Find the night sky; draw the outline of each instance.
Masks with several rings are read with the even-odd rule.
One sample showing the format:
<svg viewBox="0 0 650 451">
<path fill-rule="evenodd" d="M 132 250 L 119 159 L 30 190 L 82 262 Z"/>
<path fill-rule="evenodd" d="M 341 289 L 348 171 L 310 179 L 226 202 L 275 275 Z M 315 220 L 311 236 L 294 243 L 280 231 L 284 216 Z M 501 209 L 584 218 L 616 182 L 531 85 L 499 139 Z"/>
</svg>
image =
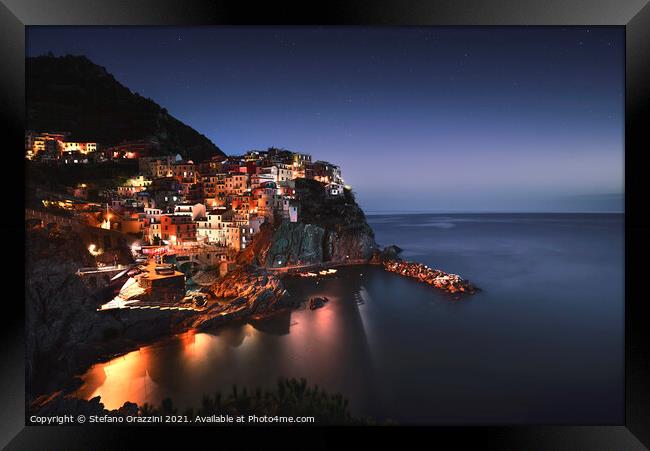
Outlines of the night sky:
<svg viewBox="0 0 650 451">
<path fill-rule="evenodd" d="M 366 212 L 436 211 L 622 211 L 624 182 L 624 29 L 610 27 L 542 28 L 528 27 L 486 28 L 393 27 L 379 28 L 288 28 L 60 27 L 28 27 L 27 56 L 45 54 L 83 54 L 112 73 L 119 82 L 166 107 L 171 114 L 201 132 L 230 155 L 275 146 L 312 154 L 314 158 L 337 162 Z"/>
</svg>

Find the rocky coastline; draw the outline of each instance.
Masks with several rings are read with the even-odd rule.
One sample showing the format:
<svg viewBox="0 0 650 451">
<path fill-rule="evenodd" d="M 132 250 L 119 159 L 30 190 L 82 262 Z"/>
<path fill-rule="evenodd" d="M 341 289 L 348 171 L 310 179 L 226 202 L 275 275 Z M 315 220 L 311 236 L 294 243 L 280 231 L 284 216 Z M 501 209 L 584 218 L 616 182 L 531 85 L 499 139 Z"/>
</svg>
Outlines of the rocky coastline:
<svg viewBox="0 0 650 451">
<path fill-rule="evenodd" d="M 265 224 L 249 246 L 237 256 L 237 268 L 204 289 L 207 301 L 200 309 L 176 310 L 141 310 L 119 309 L 97 312 L 98 307 L 106 301 L 83 284 L 75 272 L 78 267 L 93 266 L 92 258 L 73 232 L 55 233 L 45 230 L 28 230 L 26 290 L 27 314 L 27 369 L 28 403 L 38 401 L 39 409 L 52 402 L 61 403 L 64 398 L 78 387 L 80 380 L 76 377 L 93 364 L 129 352 L 163 337 L 193 329 L 209 330 L 231 322 L 257 319 L 284 309 L 295 308 L 298 301 L 287 294 L 282 278 L 295 273 L 293 269 L 302 267 L 323 268 L 364 264 L 381 265 L 387 271 L 417 280 L 456 295 L 474 293 L 477 289 L 461 277 L 400 259 L 398 246 L 379 247 L 361 209 L 348 189 L 342 197 L 332 198 L 325 195 L 322 185 L 311 180 L 297 182 L 297 194 L 301 202 L 303 214 L 300 222 L 281 221 L 274 224 Z M 63 396 L 47 397 L 62 390 Z M 98 410 L 97 402 L 90 407 Z"/>
<path fill-rule="evenodd" d="M 191 329 L 206 330 L 226 323 L 264 315 L 291 306 L 280 278 L 263 268 L 244 265 L 220 279 L 207 289 L 207 304 L 199 310 L 136 310 L 118 309 L 103 311 L 97 310 L 106 299 L 102 299 L 75 274 L 76 268 L 93 265 L 92 258 L 74 232 L 54 232 L 43 229 L 27 230 L 27 259 L 25 284 L 27 317 L 26 358 L 27 398 L 28 403 L 43 395 L 61 390 L 68 392 L 75 390 L 81 382 L 75 377 L 94 363 L 112 358 L 164 337 Z"/>
<path fill-rule="evenodd" d="M 280 278 L 262 268 L 244 266 L 228 274 L 209 287 L 209 300 L 206 308 L 196 314 L 195 318 L 187 325 L 188 329 L 206 330 L 234 320 L 242 320 L 262 316 L 281 309 L 293 307 L 286 296 L 286 290 Z"/>
</svg>

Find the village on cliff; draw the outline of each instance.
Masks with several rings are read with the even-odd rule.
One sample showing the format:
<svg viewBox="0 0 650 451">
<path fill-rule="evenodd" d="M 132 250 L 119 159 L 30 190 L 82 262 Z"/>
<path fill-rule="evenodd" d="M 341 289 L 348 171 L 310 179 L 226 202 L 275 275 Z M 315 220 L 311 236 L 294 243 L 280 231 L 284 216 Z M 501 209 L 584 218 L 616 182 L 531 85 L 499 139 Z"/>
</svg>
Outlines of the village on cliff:
<svg viewBox="0 0 650 451">
<path fill-rule="evenodd" d="M 27 131 L 25 139 L 25 155 L 28 160 L 45 167 L 73 165 L 84 165 L 89 169 L 126 160 L 137 161 L 138 173 L 112 187 L 97 189 L 90 181 L 66 187 L 66 192 L 39 190 L 40 206 L 26 209 L 26 219 L 44 225 L 82 229 L 84 235 L 96 236 L 88 244 L 88 251 L 97 258 L 97 268 L 80 268 L 80 273 L 103 274 L 104 278 L 90 279 L 98 286 L 103 285 L 127 263 L 118 252 L 119 244 L 127 242 L 142 264 L 147 257 L 158 265 L 151 275 L 166 276 L 161 264 L 167 263 L 187 275 L 201 270 L 218 269 L 221 276 L 234 267 L 234 260 L 238 252 L 245 249 L 264 223 L 276 224 L 283 221 L 297 222 L 300 214 L 299 204 L 295 197 L 296 180 L 301 178 L 319 181 L 329 197 L 343 196 L 346 189 L 339 166 L 325 161 L 312 161 L 311 155 L 274 148 L 262 151 L 250 151 L 241 156 L 215 155 L 205 161 L 184 160 L 180 155 L 162 155 L 156 140 L 140 139 L 109 147 L 93 142 L 73 142 L 68 139 L 71 134 Z"/>
<path fill-rule="evenodd" d="M 299 178 L 313 179 L 323 183 L 330 196 L 342 196 L 345 188 L 339 166 L 323 161 L 311 162 L 311 155 L 273 148 L 263 151 L 250 151 L 242 156 L 230 156 L 216 155 L 206 161 L 196 162 L 183 160 L 180 155 L 156 156 L 156 141 L 142 140 L 128 142 L 101 150 L 96 143 L 66 142 L 67 133 L 42 133 L 26 132 L 26 158 L 50 164 L 80 164 L 125 159 L 138 160 L 139 174 L 112 189 L 101 190 L 96 200 L 88 198 L 92 187 L 85 183 L 67 188 L 67 193 L 49 193 L 43 200 L 44 206 L 67 210 L 89 225 L 141 236 L 143 244 L 162 245 L 168 250 L 192 248 L 199 244 L 213 245 L 221 261 L 226 259 L 227 249 L 238 251 L 245 248 L 262 223 L 276 221 L 283 218 L 295 223 L 298 219 L 298 206 L 295 202 L 295 180 Z"/>
<path fill-rule="evenodd" d="M 93 183 L 92 178 L 61 190 L 46 189 L 36 183 L 35 194 L 39 204 L 26 207 L 27 227 L 74 231 L 95 261 L 94 266 L 78 268 L 77 274 L 91 290 L 108 289 L 102 309 L 135 307 L 134 300 L 146 296 L 155 299 L 154 308 L 193 309 L 204 306 L 204 296 L 188 291 L 187 283 L 207 287 L 242 265 L 241 256 L 264 227 L 286 235 L 269 243 L 270 260 L 261 265 L 284 269 L 304 269 L 303 275 L 329 275 L 337 271 L 323 266 L 326 260 L 338 264 L 367 263 L 378 250 L 374 237 L 352 195 L 350 186 L 344 184 L 340 167 L 325 161 L 312 161 L 311 155 L 275 148 L 262 151 L 252 150 L 240 156 L 214 155 L 204 161 L 185 160 L 179 155 L 164 155 L 156 140 L 140 139 L 109 147 L 93 142 L 69 141 L 69 133 L 56 133 L 27 131 L 25 141 L 26 159 L 47 171 L 70 167 L 87 168 L 88 173 L 102 167 L 131 162 L 138 172 L 127 177 L 114 177 L 100 186 Z M 454 293 L 463 280 L 456 276 L 424 270 L 409 275 Z M 336 228 L 345 225 L 343 234 L 302 223 L 302 210 L 313 217 L 331 216 Z M 297 199 L 297 184 L 304 187 L 308 180 L 326 202 L 320 206 L 308 205 L 315 201 Z M 329 243 L 331 256 L 322 255 L 323 243 Z M 324 204 L 343 207 L 324 212 Z M 178 299 L 187 298 L 188 307 L 180 307 Z M 386 266 L 387 271 L 403 273 L 394 267 Z M 352 234 L 350 224 L 360 230 Z M 381 257 L 397 257 L 395 253 Z"/>
<path fill-rule="evenodd" d="M 48 387 L 32 388 L 34 393 L 49 392 L 99 356 L 125 351 L 156 338 L 189 330 L 209 330 L 231 321 L 258 319 L 279 310 L 299 308 L 305 303 L 312 311 L 324 307 L 329 300 L 325 295 L 306 299 L 288 292 L 284 277 L 337 277 L 338 267 L 361 264 L 377 264 L 383 269 L 457 295 L 476 291 L 472 285 L 459 276 L 400 259 L 397 245 L 380 249 L 350 186 L 345 185 L 339 167 L 326 161 L 312 161 L 311 155 L 274 148 L 238 156 L 215 155 L 204 161 L 187 161 L 179 155 L 161 155 L 155 141 L 141 140 L 104 148 L 94 143 L 69 141 L 66 133 L 27 133 L 25 142 L 28 171 L 28 200 L 26 212 L 30 325 L 28 380 L 38 380 L 38 365 L 55 347 L 67 357 L 54 364 L 61 373 Z M 32 401 L 32 412 L 66 412 L 93 409 L 106 413 L 102 405 L 47 394 Z M 37 312 L 49 312 L 49 319 L 44 322 Z M 69 183 L 80 175 L 86 182 Z M 73 325 L 74 334 L 68 333 L 66 325 Z"/>
</svg>

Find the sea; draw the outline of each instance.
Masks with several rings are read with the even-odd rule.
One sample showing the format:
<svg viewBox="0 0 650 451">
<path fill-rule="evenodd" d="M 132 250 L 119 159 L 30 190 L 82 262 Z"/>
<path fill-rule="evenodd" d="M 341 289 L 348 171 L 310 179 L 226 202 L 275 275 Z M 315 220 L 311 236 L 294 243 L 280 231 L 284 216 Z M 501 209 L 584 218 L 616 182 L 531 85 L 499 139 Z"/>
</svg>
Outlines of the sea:
<svg viewBox="0 0 650 451">
<path fill-rule="evenodd" d="M 288 279 L 286 285 L 291 295 L 301 299 L 325 295 L 329 300 L 322 309 L 310 310 L 307 306 L 262 320 L 227 326 L 208 333 L 192 331 L 165 339 L 89 368 L 76 395 L 87 400 L 98 395 L 108 409 L 118 408 L 125 402 L 157 404 L 169 397 L 177 407 L 200 406 L 202 396 L 230 392 L 233 387 L 273 387 L 281 377 L 305 378 L 308 383 L 347 397 L 352 415 L 400 424 L 457 424 L 480 425 L 519 424 L 621 424 L 624 420 L 624 214 L 504 214 L 387 214 L 366 216 L 381 246 L 394 244 L 403 249 L 401 257 L 463 276 L 481 289 L 478 293 L 457 298 L 429 286 L 371 266 L 349 266 L 328 277 Z"/>
</svg>

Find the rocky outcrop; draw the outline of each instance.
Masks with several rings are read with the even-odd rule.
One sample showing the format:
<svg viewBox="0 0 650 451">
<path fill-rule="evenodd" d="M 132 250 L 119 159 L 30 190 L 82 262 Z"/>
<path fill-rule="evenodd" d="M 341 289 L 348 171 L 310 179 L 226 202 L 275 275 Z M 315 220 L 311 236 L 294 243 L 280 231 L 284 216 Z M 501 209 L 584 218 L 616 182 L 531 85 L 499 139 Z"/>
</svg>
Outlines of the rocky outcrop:
<svg viewBox="0 0 650 451">
<path fill-rule="evenodd" d="M 243 267 L 228 274 L 210 287 L 211 292 L 215 298 L 224 300 L 228 306 L 245 306 L 246 313 L 259 314 L 267 312 L 277 307 L 279 302 L 286 291 L 282 282 L 277 276 L 268 273 L 263 269 L 259 269 L 248 267 Z"/>
<path fill-rule="evenodd" d="M 248 265 L 239 268 L 220 279 L 209 288 L 210 300 L 206 308 L 194 316 L 189 327 L 200 329 L 208 329 L 233 320 L 260 316 L 285 307 L 289 307 L 288 298 L 284 296 L 286 291 L 282 282 L 277 276 L 267 273 L 266 269 L 253 267 Z"/>
<path fill-rule="evenodd" d="M 270 267 L 279 267 L 301 265 L 310 265 L 324 262 L 324 245 L 326 233 L 325 229 L 313 224 L 283 222 L 278 228 L 272 238 L 271 244 L 267 256 L 266 265 Z"/>
<path fill-rule="evenodd" d="M 366 261 L 370 259 L 377 248 L 371 228 L 362 225 L 357 228 L 339 231 L 329 230 L 315 224 L 295 223 L 283 222 L 277 229 L 271 239 L 265 262 L 266 267 L 277 268 L 291 266 L 297 266 L 314 265 L 324 263 L 340 263 Z"/>
<path fill-rule="evenodd" d="M 260 228 L 259 232 L 253 236 L 251 243 L 243 250 L 238 253 L 236 257 L 236 261 L 238 265 L 265 266 L 266 259 L 270 248 L 273 243 L 273 238 L 276 228 L 270 223 L 263 223 Z"/>
<path fill-rule="evenodd" d="M 327 235 L 325 251 L 325 261 L 346 263 L 347 262 L 363 260 L 369 260 L 377 248 L 377 245 L 374 239 L 374 234 L 364 219 L 364 223 L 355 228 L 339 231 L 328 231 Z"/>
<path fill-rule="evenodd" d="M 299 203 L 299 222 L 294 223 L 283 221 L 269 238 L 268 250 L 263 264 L 268 267 L 279 268 L 279 267 L 312 265 L 324 263 L 339 263 L 369 261 L 378 248 L 371 228 L 367 223 L 363 211 L 357 204 L 351 191 L 346 189 L 343 196 L 329 196 L 322 183 L 308 179 L 296 179 L 296 197 Z"/>
<path fill-rule="evenodd" d="M 314 310 L 320 308 L 321 308 L 330 300 L 326 297 L 315 297 L 311 299 L 310 298 L 309 305 L 310 310 Z"/>
<path fill-rule="evenodd" d="M 387 246 L 381 251 L 382 258 L 387 259 L 397 259 L 399 258 L 399 254 L 403 251 L 399 246 L 395 245 L 389 245 L 391 246 Z"/>
</svg>

